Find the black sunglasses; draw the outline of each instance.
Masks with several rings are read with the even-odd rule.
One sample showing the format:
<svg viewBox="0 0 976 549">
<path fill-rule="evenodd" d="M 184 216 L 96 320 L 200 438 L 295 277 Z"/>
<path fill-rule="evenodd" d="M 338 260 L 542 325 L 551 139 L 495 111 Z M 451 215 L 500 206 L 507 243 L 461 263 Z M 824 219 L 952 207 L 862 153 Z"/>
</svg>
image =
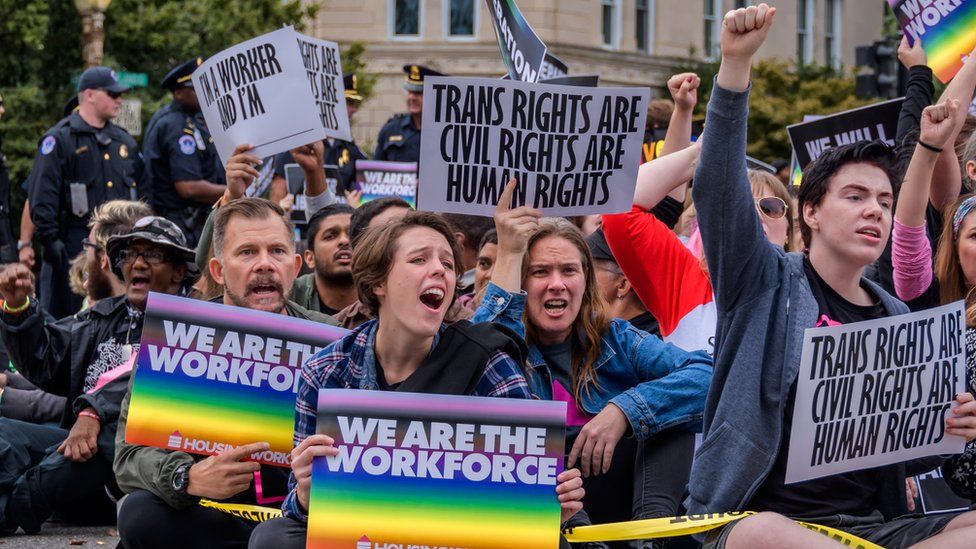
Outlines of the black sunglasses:
<svg viewBox="0 0 976 549">
<path fill-rule="evenodd" d="M 119 92 L 111 91 L 106 89 L 102 89 L 102 91 L 106 93 L 109 97 L 113 99 L 117 99 L 121 97 L 123 93 Z"/>
</svg>

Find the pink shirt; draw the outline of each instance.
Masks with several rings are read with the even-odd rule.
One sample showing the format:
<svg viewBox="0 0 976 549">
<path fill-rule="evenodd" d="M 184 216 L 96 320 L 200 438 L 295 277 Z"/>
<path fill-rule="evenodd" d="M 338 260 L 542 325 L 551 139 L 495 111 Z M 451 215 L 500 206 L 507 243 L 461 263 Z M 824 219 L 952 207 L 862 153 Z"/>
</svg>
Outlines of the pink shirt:
<svg viewBox="0 0 976 549">
<path fill-rule="evenodd" d="M 931 245 L 926 233 L 926 225 L 915 227 L 905 226 L 894 219 L 892 238 L 892 252 L 893 280 L 897 296 L 905 302 L 919 297 L 931 286 L 933 278 L 933 262 Z"/>
</svg>

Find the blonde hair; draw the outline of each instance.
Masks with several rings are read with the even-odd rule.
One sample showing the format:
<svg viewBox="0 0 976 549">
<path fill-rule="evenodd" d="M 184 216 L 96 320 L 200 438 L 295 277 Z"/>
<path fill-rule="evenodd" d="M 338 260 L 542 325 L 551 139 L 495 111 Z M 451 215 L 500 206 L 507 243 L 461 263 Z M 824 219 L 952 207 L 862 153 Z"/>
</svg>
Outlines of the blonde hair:
<svg viewBox="0 0 976 549">
<path fill-rule="evenodd" d="M 934 273 L 939 283 L 941 303 L 946 304 L 961 300 L 965 301 L 967 326 L 976 327 L 976 296 L 966 279 L 961 266 L 957 240 L 953 227 L 953 219 L 960 205 L 974 194 L 962 195 L 956 202 L 945 211 L 942 233 L 939 238 L 935 261 Z M 971 217 L 972 212 L 965 217 Z"/>
<path fill-rule="evenodd" d="M 753 196 L 761 195 L 768 188 L 774 196 L 784 201 L 787 209 L 785 215 L 788 224 L 787 229 L 787 237 L 784 247 L 785 251 L 789 252 L 793 251 L 793 236 L 794 226 L 792 213 L 793 205 L 793 200 L 786 187 L 775 175 L 765 171 L 759 170 L 748 170 L 748 176 L 750 183 Z"/>
<path fill-rule="evenodd" d="M 105 250 L 107 240 L 112 236 L 124 234 L 130 232 L 135 222 L 142 218 L 155 215 L 149 205 L 144 202 L 129 200 L 112 200 L 102 204 L 95 208 L 87 226 L 93 230 L 94 243 L 100 247 L 101 251 Z"/>
<path fill-rule="evenodd" d="M 596 378 L 596 362 L 601 355 L 603 346 L 603 336 L 609 328 L 610 317 L 607 311 L 607 305 L 598 289 L 592 256 L 580 230 L 569 221 L 563 218 L 543 218 L 539 223 L 539 228 L 529 239 L 523 259 L 522 281 L 523 285 L 529 274 L 531 252 L 536 244 L 544 238 L 553 237 L 564 239 L 576 247 L 580 254 L 585 282 L 580 311 L 572 326 L 570 337 L 572 352 L 572 388 L 577 399 L 582 398 L 584 391 L 589 395 L 590 389 L 589 380 L 597 390 L 600 386 Z M 525 314 L 526 340 L 530 345 L 539 340 L 538 329 L 530 318 Z"/>
</svg>

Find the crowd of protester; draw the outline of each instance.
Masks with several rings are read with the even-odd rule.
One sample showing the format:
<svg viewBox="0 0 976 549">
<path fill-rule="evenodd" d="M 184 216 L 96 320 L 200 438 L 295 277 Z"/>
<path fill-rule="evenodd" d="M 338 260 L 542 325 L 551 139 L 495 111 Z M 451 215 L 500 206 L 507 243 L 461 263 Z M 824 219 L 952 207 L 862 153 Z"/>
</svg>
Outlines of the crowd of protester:
<svg viewBox="0 0 976 549">
<path fill-rule="evenodd" d="M 911 74 L 894 147 L 875 140 L 830 148 L 806 168 L 798 190 L 773 173 L 746 169 L 749 101 L 751 61 L 774 23 L 776 9 L 762 4 L 728 12 L 722 24 L 721 59 L 701 136 L 692 137 L 692 112 L 698 101 L 699 76 L 685 72 L 668 80 L 672 104 L 653 103 L 653 130 L 667 132 L 657 157 L 641 165 L 630 212 L 566 219 L 511 203 L 519 181 L 509 181 L 491 218 L 417 211 L 393 196 L 362 203 L 348 182 L 329 189 L 323 170 L 330 154 L 350 165 L 367 156 L 353 143 L 325 140 L 264 160 L 241 144 L 224 166 L 217 165 L 188 77 L 200 60 L 178 66 L 164 81 L 175 102 L 150 123 L 146 144 L 169 141 L 168 152 L 142 154 L 112 123 L 122 89 L 102 67 L 85 72 L 79 83 L 78 107 L 42 138 L 28 186 L 33 223 L 44 247 L 40 279 L 30 252 L 0 270 L 0 335 L 10 363 L 0 374 L 0 535 L 37 533 L 52 516 L 69 521 L 116 519 L 122 547 L 305 547 L 313 458 L 336 455 L 335 439 L 315 430 L 318 390 L 344 388 L 563 401 L 567 406 L 566 467 L 552 496 L 561 506 L 563 527 L 671 516 L 749 510 L 757 513 L 684 542 L 731 548 L 836 546 L 838 542 L 797 524 L 794 519 L 830 526 L 886 547 L 970 547 L 976 537 L 976 512 L 914 515 L 911 476 L 940 468 L 952 492 L 976 504 L 976 194 L 976 119 L 966 111 L 976 87 L 976 53 L 937 99 L 923 50 L 904 41 L 897 55 Z M 133 372 L 150 290 L 300 318 L 352 330 L 304 363 L 298 387 L 291 469 L 264 466 L 244 458 L 269 446 L 262 440 L 210 457 L 128 443 L 125 434 Z M 786 484 L 785 474 L 804 329 L 865 321 L 960 301 L 966 304 L 967 388 L 946 420 L 946 431 L 971 441 L 964 452 Z M 65 158 L 103 152 L 110 180 L 79 187 L 64 174 Z M 258 523 L 200 504 L 201 500 L 282 506 L 283 517 Z M 424 71 L 408 70 L 408 113 L 390 122 L 409 129 L 419 112 Z M 281 168 L 294 162 L 304 174 L 303 212 L 298 216 Z M 403 155 L 407 149 L 384 128 L 383 156 Z M 346 82 L 351 113 L 358 105 L 354 82 Z M 645 539 L 632 547 L 663 547 L 666 539 Z"/>
</svg>

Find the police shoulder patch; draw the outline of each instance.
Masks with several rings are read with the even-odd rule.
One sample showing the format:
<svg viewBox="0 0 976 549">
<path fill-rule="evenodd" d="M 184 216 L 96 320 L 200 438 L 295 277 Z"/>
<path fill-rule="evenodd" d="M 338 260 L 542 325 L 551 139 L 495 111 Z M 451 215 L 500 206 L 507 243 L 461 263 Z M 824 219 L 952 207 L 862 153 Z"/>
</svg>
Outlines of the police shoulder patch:
<svg viewBox="0 0 976 549">
<path fill-rule="evenodd" d="M 183 135 L 179 138 L 178 142 L 181 153 L 185 155 L 194 155 L 196 148 L 196 143 L 194 137 L 189 135 Z"/>
<path fill-rule="evenodd" d="M 42 140 L 40 147 L 40 151 L 42 155 L 47 155 L 51 153 L 54 149 L 56 144 L 56 139 L 53 135 L 49 135 Z"/>
</svg>

